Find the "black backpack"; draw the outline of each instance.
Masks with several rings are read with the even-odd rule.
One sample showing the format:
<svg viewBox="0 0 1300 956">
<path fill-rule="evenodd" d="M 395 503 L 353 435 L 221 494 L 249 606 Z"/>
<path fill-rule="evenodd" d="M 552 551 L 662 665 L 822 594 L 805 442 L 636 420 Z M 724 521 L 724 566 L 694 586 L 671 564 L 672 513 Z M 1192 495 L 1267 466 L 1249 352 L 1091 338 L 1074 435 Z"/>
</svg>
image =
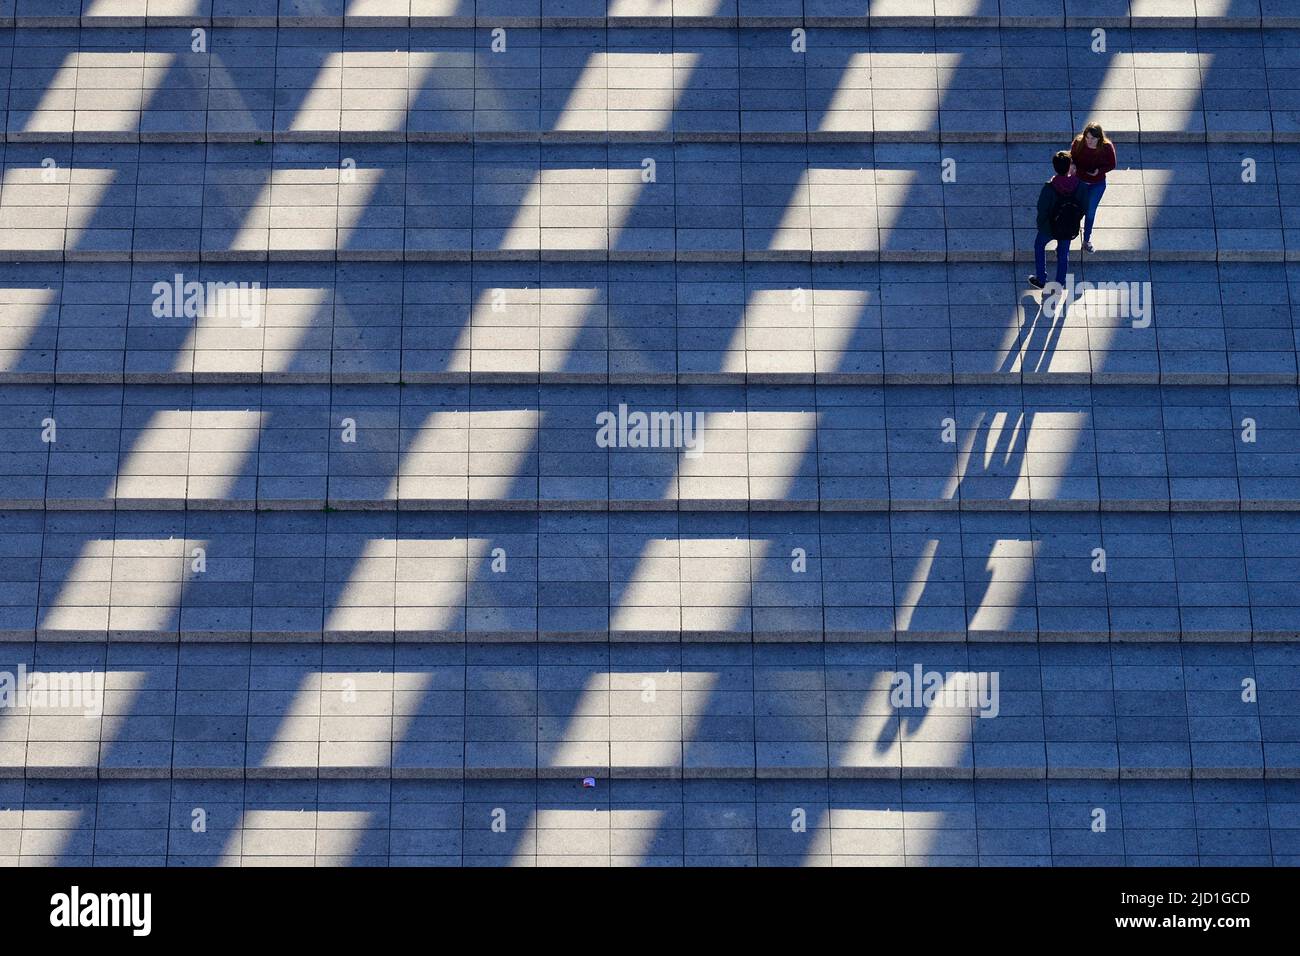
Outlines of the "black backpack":
<svg viewBox="0 0 1300 956">
<path fill-rule="evenodd" d="M 1079 235 L 1081 222 L 1085 215 L 1086 210 L 1078 198 L 1077 192 L 1060 195 L 1049 217 L 1049 226 L 1054 239 L 1068 243 Z"/>
</svg>

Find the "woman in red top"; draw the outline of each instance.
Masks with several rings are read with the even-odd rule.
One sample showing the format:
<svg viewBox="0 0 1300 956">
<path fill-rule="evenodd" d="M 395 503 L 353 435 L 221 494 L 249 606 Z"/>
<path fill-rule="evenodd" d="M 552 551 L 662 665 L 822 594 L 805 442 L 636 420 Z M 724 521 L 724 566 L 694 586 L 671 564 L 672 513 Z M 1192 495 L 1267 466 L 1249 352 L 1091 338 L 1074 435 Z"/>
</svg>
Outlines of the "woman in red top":
<svg viewBox="0 0 1300 956">
<path fill-rule="evenodd" d="M 1100 124 L 1091 121 L 1074 140 L 1070 152 L 1079 174 L 1081 198 L 1086 204 L 1086 214 L 1083 233 L 1083 248 L 1090 253 L 1094 251 L 1091 237 L 1096 211 L 1106 187 L 1106 174 L 1115 168 L 1117 163 L 1115 145 L 1107 138 Z"/>
</svg>

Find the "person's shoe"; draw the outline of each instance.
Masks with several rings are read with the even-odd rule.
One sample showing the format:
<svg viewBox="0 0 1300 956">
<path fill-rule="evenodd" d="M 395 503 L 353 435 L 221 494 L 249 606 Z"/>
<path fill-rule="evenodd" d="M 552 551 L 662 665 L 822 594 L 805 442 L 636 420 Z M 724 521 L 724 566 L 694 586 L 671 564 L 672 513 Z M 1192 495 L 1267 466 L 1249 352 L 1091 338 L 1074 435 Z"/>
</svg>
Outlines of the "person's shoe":
<svg viewBox="0 0 1300 956">
<path fill-rule="evenodd" d="M 1046 281 L 1034 275 L 1027 277 L 1028 284 L 1035 289 L 1043 289 Z"/>
<path fill-rule="evenodd" d="M 1087 240 L 1083 243 L 1083 247 L 1086 252 L 1091 253 L 1095 252 L 1094 246 L 1091 240 Z"/>
</svg>

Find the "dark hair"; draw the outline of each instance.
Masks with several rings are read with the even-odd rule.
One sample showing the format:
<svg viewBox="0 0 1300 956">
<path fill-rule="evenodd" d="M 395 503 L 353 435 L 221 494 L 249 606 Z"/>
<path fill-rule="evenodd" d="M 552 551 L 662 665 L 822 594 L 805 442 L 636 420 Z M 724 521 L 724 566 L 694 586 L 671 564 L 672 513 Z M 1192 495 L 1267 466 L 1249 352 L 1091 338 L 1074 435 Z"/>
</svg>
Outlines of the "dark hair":
<svg viewBox="0 0 1300 956">
<path fill-rule="evenodd" d="M 1089 122 L 1078 135 L 1074 140 L 1074 144 L 1084 144 L 1084 140 L 1087 135 L 1093 135 L 1098 141 L 1098 147 L 1104 146 L 1109 142 L 1101 125 L 1095 122 Z"/>
<path fill-rule="evenodd" d="M 1058 175 L 1068 175 L 1072 162 L 1071 154 L 1067 151 L 1062 150 L 1055 153 L 1052 159 L 1053 168 Z"/>
</svg>

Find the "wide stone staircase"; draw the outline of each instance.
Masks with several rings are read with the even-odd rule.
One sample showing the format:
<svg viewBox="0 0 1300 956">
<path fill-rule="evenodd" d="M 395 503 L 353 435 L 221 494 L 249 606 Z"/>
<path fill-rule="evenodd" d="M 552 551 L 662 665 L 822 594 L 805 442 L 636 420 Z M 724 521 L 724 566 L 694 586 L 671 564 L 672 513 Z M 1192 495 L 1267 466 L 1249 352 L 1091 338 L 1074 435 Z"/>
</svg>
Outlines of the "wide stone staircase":
<svg viewBox="0 0 1300 956">
<path fill-rule="evenodd" d="M 0 865 L 1286 865 L 1300 862 L 1300 376 L 1300 8 L 1281 0 L 0 0 Z M 1059 305 L 1028 289 L 1035 201 L 1052 153 L 1095 118 L 1118 144 L 1090 255 L 1073 248 L 1071 301 Z M 639 441 L 627 421 L 657 415 Z"/>
</svg>

